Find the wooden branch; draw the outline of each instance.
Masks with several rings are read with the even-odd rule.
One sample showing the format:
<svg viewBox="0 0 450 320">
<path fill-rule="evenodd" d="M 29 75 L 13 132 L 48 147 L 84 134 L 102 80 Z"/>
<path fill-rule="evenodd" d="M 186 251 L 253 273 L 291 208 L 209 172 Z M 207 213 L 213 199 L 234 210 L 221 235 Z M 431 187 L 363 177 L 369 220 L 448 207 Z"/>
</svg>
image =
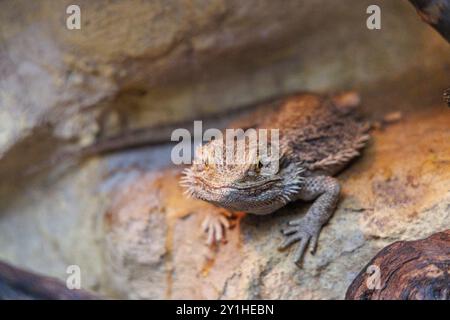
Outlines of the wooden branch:
<svg viewBox="0 0 450 320">
<path fill-rule="evenodd" d="M 445 90 L 443 97 L 445 103 L 447 103 L 447 104 L 450 108 L 450 88 L 449 88 Z"/>
<path fill-rule="evenodd" d="M 0 299 L 4 300 L 5 299 L 28 299 L 37 300 L 41 299 L 54 300 L 85 300 L 100 299 L 87 291 L 75 289 L 73 290 L 68 289 L 62 281 L 50 277 L 38 275 L 34 273 L 17 268 L 4 262 L 0 262 Z"/>
<path fill-rule="evenodd" d="M 422 20 L 429 24 L 435 29 L 450 43 L 450 0 L 409 0 L 415 7 Z"/>
<path fill-rule="evenodd" d="M 346 299 L 357 300 L 409 300 L 413 299 L 424 300 L 450 300 L 450 230 L 442 232 L 436 233 L 425 239 L 414 241 L 402 241 L 391 244 L 383 249 L 366 265 L 347 290 Z M 374 281 L 379 275 L 379 282 Z"/>
</svg>

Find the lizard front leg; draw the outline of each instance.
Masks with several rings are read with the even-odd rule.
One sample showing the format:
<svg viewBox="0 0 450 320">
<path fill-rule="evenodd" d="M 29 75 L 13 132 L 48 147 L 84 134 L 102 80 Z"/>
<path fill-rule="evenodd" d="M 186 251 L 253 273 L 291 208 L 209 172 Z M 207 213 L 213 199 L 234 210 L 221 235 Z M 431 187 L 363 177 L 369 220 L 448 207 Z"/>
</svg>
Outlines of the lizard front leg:
<svg viewBox="0 0 450 320">
<path fill-rule="evenodd" d="M 212 211 L 208 211 L 202 222 L 201 227 L 202 231 L 206 234 L 206 244 L 210 245 L 226 240 L 225 236 L 226 230 L 230 228 L 231 226 L 229 219 L 233 218 L 233 214 L 225 209 L 216 207 L 218 208 Z"/>
<path fill-rule="evenodd" d="M 330 218 L 333 214 L 340 194 L 340 187 L 339 183 L 335 178 L 328 176 L 318 176 L 316 177 L 310 177 L 305 179 L 304 184 L 298 195 L 298 199 L 309 201 L 316 199 L 305 216 L 299 219 L 293 220 L 288 223 L 288 227 L 282 231 L 286 238 L 280 246 L 280 249 L 284 249 L 296 242 L 300 242 L 294 253 L 294 261 L 299 267 L 303 256 L 303 255 L 309 243 L 311 253 L 315 252 L 320 232 L 323 226 Z"/>
</svg>

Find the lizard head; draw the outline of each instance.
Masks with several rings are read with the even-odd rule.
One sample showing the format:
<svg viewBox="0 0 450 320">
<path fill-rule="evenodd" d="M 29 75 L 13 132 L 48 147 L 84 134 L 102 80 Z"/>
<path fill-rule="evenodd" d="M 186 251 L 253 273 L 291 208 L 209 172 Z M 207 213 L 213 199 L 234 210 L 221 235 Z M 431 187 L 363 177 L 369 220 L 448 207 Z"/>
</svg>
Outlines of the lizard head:
<svg viewBox="0 0 450 320">
<path fill-rule="evenodd" d="M 252 144 L 245 140 L 241 150 L 236 143 L 228 145 L 222 140 L 214 140 L 198 148 L 192 166 L 184 171 L 184 176 L 181 182 L 190 196 L 233 210 L 264 214 L 269 213 L 283 206 L 290 201 L 292 196 L 296 194 L 300 188 L 302 179 L 301 167 L 294 164 L 285 165 L 283 161 L 279 161 L 280 157 L 276 158 L 277 163 L 260 152 L 256 144 Z"/>
</svg>

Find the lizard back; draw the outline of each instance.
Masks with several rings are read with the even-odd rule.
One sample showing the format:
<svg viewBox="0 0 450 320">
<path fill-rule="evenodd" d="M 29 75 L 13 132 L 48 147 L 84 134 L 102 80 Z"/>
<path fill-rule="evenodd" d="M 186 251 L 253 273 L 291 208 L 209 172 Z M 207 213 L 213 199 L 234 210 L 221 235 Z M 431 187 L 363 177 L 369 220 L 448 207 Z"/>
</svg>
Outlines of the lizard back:
<svg viewBox="0 0 450 320">
<path fill-rule="evenodd" d="M 333 175 L 343 168 L 350 160 L 359 155 L 359 150 L 363 148 L 369 138 L 368 132 L 369 126 L 358 113 L 354 100 L 343 99 L 339 96 L 329 97 L 306 93 L 289 97 L 273 104 L 270 109 L 266 108 L 250 117 L 256 125 L 255 129 L 279 129 L 280 135 L 280 150 L 283 157 L 287 158 L 288 162 L 299 161 L 311 172 L 316 171 L 324 172 Z"/>
</svg>

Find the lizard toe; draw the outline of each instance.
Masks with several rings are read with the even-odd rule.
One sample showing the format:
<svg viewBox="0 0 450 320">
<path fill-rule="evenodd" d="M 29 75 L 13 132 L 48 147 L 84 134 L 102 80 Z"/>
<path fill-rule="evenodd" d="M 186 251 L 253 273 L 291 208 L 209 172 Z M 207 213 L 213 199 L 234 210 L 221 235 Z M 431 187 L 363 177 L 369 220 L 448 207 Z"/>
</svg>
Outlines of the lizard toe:
<svg viewBox="0 0 450 320">
<path fill-rule="evenodd" d="M 203 221 L 201 225 L 201 228 L 204 233 L 206 233 L 206 243 L 209 247 L 214 244 L 225 240 L 225 231 L 230 228 L 230 224 L 228 219 L 224 216 L 219 214 L 208 214 Z"/>
<path fill-rule="evenodd" d="M 279 250 L 284 250 L 288 247 L 294 243 L 299 241 L 302 237 L 302 235 L 298 233 L 295 233 L 288 236 L 284 240 L 279 246 Z"/>
<path fill-rule="evenodd" d="M 281 230 L 282 234 L 287 236 L 288 235 L 292 234 L 298 231 L 298 228 L 294 226 L 290 226 L 286 228 Z"/>
<path fill-rule="evenodd" d="M 302 259 L 305 252 L 308 244 L 310 240 L 310 236 L 306 234 L 302 237 L 302 238 L 294 253 L 294 260 L 295 264 L 299 267 L 301 267 Z"/>
</svg>

